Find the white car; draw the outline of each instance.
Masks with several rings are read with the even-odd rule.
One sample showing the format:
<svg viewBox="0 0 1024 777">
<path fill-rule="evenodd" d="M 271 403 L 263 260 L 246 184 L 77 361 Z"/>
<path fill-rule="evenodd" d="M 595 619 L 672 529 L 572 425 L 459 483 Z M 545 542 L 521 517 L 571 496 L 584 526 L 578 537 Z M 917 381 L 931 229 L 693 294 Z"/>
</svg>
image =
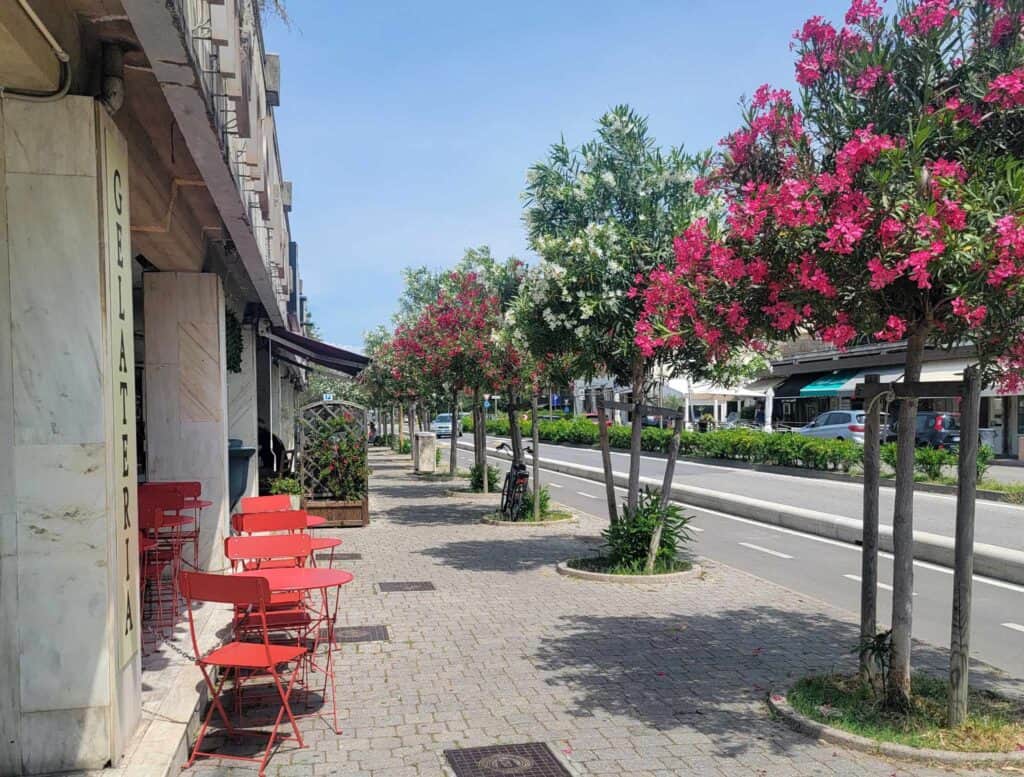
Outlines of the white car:
<svg viewBox="0 0 1024 777">
<path fill-rule="evenodd" d="M 798 434 L 829 439 L 837 439 L 850 440 L 863 446 L 866 416 L 863 410 L 839 410 L 825 412 L 816 417 L 813 421 L 797 430 Z M 880 438 L 884 442 L 890 438 L 891 434 L 887 424 L 887 418 L 882 413 L 880 433 Z"/>
<path fill-rule="evenodd" d="M 452 437 L 452 417 L 450 413 L 440 413 L 430 422 L 430 431 L 434 432 L 439 437 Z M 456 431 L 458 436 L 462 436 L 461 424 L 459 424 L 460 428 Z"/>
</svg>

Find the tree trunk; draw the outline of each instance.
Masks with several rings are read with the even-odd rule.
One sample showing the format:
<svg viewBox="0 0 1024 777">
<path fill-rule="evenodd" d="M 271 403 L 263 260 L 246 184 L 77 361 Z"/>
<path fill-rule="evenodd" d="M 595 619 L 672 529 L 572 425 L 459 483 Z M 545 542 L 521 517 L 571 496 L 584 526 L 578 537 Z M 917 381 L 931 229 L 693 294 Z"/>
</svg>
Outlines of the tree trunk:
<svg viewBox="0 0 1024 777">
<path fill-rule="evenodd" d="M 535 520 L 540 520 L 540 490 L 539 441 L 538 404 L 536 395 L 532 398 L 531 429 L 533 448 L 533 470 L 534 492 L 533 511 Z"/>
<path fill-rule="evenodd" d="M 512 466 L 519 464 L 524 462 L 522 435 L 517 411 L 518 397 L 509 395 L 507 403 L 507 417 L 508 415 L 512 452 Z"/>
<path fill-rule="evenodd" d="M 401 449 L 403 441 L 403 432 L 404 420 L 403 422 L 404 407 L 400 404 L 396 409 L 397 433 L 397 450 Z"/>
<path fill-rule="evenodd" d="M 474 443 L 475 462 L 481 473 L 482 487 L 482 492 L 486 494 L 489 490 L 487 472 L 486 439 L 486 426 L 482 406 L 482 393 L 480 388 L 475 388 L 473 393 Z"/>
<path fill-rule="evenodd" d="M 449 466 L 449 476 L 454 477 L 457 473 L 458 435 L 453 421 L 453 432 L 450 441 Z M 458 417 L 458 391 L 452 390 L 450 411 L 453 420 Z"/>
<path fill-rule="evenodd" d="M 881 397 L 877 395 L 867 400 L 863 456 L 864 473 L 861 590 L 861 619 L 860 638 L 863 647 L 877 634 L 877 574 L 879 506 L 880 442 L 880 409 Z M 866 682 L 873 683 L 877 674 L 875 665 L 868 653 L 862 649 L 859 659 L 860 675 Z M 879 386 L 879 375 L 866 375 L 865 380 L 866 387 Z"/>
<path fill-rule="evenodd" d="M 911 682 L 911 643 L 913 604 L 913 530 L 914 460 L 916 441 L 916 418 L 918 403 L 917 398 L 908 398 L 901 401 L 898 428 L 894 518 L 893 522 L 894 574 L 892 609 L 892 652 L 887 695 L 887 707 L 896 710 L 907 710 L 910 706 Z M 917 383 L 920 379 L 925 333 L 924 328 L 919 328 L 908 338 L 904 376 L 904 383 Z"/>
<path fill-rule="evenodd" d="M 604 402 L 603 389 L 602 396 L 598 398 L 597 405 L 600 444 L 610 523 L 614 524 L 617 520 L 617 510 L 615 488 L 611 457 L 607 418 Z"/>
<path fill-rule="evenodd" d="M 632 515 L 637 508 L 640 476 L 640 464 L 642 429 L 642 416 L 640 409 L 643 402 L 643 361 L 638 358 L 634 361 L 632 383 L 632 403 L 633 407 L 630 452 L 629 474 L 627 496 L 628 513 Z"/>
<path fill-rule="evenodd" d="M 409 435 L 411 456 L 414 462 L 416 457 L 415 442 L 415 427 L 416 403 L 415 401 L 409 404 L 408 413 Z"/>
<path fill-rule="evenodd" d="M 650 541 L 645 568 L 645 574 L 653 574 L 658 551 L 660 547 L 661 538 L 664 525 L 664 511 L 670 500 L 675 467 L 678 456 L 681 434 L 683 426 L 683 417 L 676 417 L 674 425 L 673 434 L 670 443 L 660 499 L 661 514 Z"/>
<path fill-rule="evenodd" d="M 970 650 L 970 625 L 972 590 L 975 507 L 977 479 L 977 458 L 979 446 L 979 426 L 981 379 L 977 365 L 965 369 L 963 394 L 960 411 L 960 446 L 958 464 L 958 484 L 955 533 L 954 574 L 950 658 L 950 689 L 948 715 L 948 725 L 953 728 L 964 723 L 967 713 L 968 677 Z"/>
</svg>

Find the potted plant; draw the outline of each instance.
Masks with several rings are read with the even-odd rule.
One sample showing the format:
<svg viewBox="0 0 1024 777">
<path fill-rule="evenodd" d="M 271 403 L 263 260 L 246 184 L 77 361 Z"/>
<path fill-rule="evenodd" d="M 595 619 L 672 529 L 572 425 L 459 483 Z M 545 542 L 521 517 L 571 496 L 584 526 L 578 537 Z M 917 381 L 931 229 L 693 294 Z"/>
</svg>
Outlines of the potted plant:
<svg viewBox="0 0 1024 777">
<path fill-rule="evenodd" d="M 304 445 L 302 466 L 305 489 L 302 502 L 304 511 L 327 518 L 327 526 L 363 526 L 369 523 L 367 487 L 369 473 L 365 435 L 352 413 L 346 411 L 338 416 L 325 421 L 309 433 L 313 435 Z"/>
<path fill-rule="evenodd" d="M 715 420 L 713 416 L 709 413 L 703 413 L 698 422 L 698 430 L 701 432 L 706 432 L 714 428 Z"/>
</svg>

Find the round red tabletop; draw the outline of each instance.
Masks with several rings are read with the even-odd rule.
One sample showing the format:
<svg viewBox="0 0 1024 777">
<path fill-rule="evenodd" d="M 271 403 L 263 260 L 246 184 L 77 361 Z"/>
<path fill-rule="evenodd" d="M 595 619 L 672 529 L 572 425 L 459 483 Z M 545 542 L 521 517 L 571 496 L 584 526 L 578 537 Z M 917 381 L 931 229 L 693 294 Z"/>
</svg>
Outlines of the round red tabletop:
<svg viewBox="0 0 1024 777">
<path fill-rule="evenodd" d="M 212 506 L 213 502 L 212 501 L 198 498 L 186 498 L 184 501 L 184 505 L 183 509 L 191 509 L 198 508 L 203 509 Z"/>
<path fill-rule="evenodd" d="M 355 577 L 348 571 L 326 568 L 298 567 L 300 568 L 288 568 L 253 570 L 237 573 L 238 576 L 257 577 L 266 577 L 272 592 L 310 590 L 341 586 L 352 581 Z"/>
<path fill-rule="evenodd" d="M 307 515 L 307 527 L 310 528 L 319 527 L 325 525 L 328 519 L 320 516 Z"/>
<path fill-rule="evenodd" d="M 327 537 L 313 537 L 311 540 L 312 551 L 324 550 L 342 545 L 342 540 L 339 538 Z"/>
</svg>

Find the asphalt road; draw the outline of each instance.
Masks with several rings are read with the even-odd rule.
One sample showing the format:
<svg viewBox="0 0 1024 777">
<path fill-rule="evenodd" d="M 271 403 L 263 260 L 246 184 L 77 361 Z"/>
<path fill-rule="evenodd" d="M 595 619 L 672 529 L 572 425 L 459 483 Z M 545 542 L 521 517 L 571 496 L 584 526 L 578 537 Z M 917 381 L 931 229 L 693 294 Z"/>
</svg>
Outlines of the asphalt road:
<svg viewBox="0 0 1024 777">
<path fill-rule="evenodd" d="M 862 515 L 862 488 L 859 483 L 762 472 L 746 468 L 699 463 L 680 459 L 677 463 L 674 478 L 675 483 L 745 496 L 861 520 Z M 1024 506 L 979 499 L 976 508 L 975 542 L 1024 550 Z M 931 532 L 950 537 L 954 536 L 956 499 L 954 495 L 928 493 L 919 491 L 915 495 L 914 530 Z M 595 449 L 543 444 L 539 445 L 541 457 L 577 463 L 601 468 L 600 453 Z M 661 481 L 664 474 L 665 458 L 646 454 L 641 460 L 641 475 Z M 881 525 L 891 525 L 894 489 L 883 486 L 880 490 Z M 628 472 L 628 453 L 612 451 L 613 467 L 617 472 Z M 489 447 L 493 450 L 500 438 L 489 438 Z"/>
<path fill-rule="evenodd" d="M 803 595 L 811 596 L 855 613 L 859 610 L 860 547 L 772 526 L 713 511 L 688 509 L 694 515 L 695 553 L 751 573 Z M 975 575 L 971 655 L 1014 676 L 1024 677 L 1024 587 Z M 917 638 L 939 646 L 949 644 L 952 585 L 952 571 L 926 562 L 915 562 L 915 605 L 913 634 Z M 549 488 L 553 500 L 590 514 L 608 519 L 604 484 L 543 470 L 542 481 Z M 776 501 L 788 500 L 798 492 L 807 500 L 813 499 L 813 491 L 831 482 L 739 470 L 731 473 L 733 486 L 750 495 L 773 494 Z M 888 623 L 891 616 L 892 557 L 884 553 L 879 561 L 879 623 Z M 711 471 L 719 468 L 679 461 L 684 481 L 725 490 L 722 479 L 730 475 Z M 542 446 L 542 456 L 590 463 L 588 451 L 557 446 Z M 858 510 L 860 494 L 855 485 L 843 485 L 840 494 L 823 497 L 839 504 L 845 498 Z M 952 504 L 931 497 L 919 509 L 920 513 L 930 509 L 952 509 Z M 644 462 L 645 474 L 656 477 L 657 460 Z M 460 466 L 468 467 L 472 462 L 471 452 L 459 451 Z M 624 458 L 614 461 L 616 470 L 624 468 Z M 504 470 L 508 464 L 498 459 L 495 463 Z"/>
</svg>

